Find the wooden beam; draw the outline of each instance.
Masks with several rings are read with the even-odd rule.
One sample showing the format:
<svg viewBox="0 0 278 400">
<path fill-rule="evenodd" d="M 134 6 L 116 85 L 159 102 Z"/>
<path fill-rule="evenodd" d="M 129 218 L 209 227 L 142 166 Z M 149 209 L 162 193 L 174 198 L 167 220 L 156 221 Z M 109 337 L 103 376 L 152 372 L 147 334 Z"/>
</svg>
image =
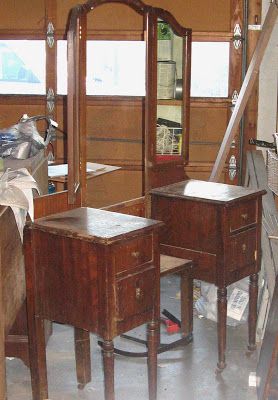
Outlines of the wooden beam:
<svg viewBox="0 0 278 400">
<path fill-rule="evenodd" d="M 231 145 L 239 124 L 252 89 L 257 77 L 262 59 L 277 18 L 278 12 L 278 7 L 275 1 L 270 4 L 263 26 L 261 34 L 256 47 L 240 91 L 239 96 L 225 134 L 216 159 L 209 181 L 216 182 L 219 180 L 222 171 Z"/>
<path fill-rule="evenodd" d="M 257 370 L 256 373 L 258 381 L 257 390 L 258 400 L 277 399 L 277 380 L 275 379 L 276 375 L 276 369 L 278 357 L 278 322 L 277 318 L 278 308 L 278 275 L 276 278 L 275 288 L 273 297 L 269 312 L 269 315 L 266 327 L 265 337 L 263 341 L 257 366 Z"/>
</svg>

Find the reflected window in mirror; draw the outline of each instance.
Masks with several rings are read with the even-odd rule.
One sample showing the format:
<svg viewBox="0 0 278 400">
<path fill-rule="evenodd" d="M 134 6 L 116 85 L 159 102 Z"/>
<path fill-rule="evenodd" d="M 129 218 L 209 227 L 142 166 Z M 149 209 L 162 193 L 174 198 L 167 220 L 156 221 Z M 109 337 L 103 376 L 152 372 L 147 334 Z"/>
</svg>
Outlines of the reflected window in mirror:
<svg viewBox="0 0 278 400">
<path fill-rule="evenodd" d="M 145 68 L 146 46 L 145 41 L 102 41 L 87 41 L 87 68 L 86 91 L 87 95 L 132 96 L 145 96 Z M 67 74 L 65 74 L 67 67 L 67 41 L 58 41 L 57 46 L 57 94 L 67 94 Z"/>
</svg>

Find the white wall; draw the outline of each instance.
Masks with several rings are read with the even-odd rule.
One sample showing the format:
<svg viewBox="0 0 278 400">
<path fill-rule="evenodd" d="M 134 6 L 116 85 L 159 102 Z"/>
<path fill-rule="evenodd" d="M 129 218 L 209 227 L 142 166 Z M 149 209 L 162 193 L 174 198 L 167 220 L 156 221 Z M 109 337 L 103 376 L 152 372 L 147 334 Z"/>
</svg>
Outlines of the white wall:
<svg viewBox="0 0 278 400">
<path fill-rule="evenodd" d="M 273 138 L 272 134 L 277 131 L 277 99 L 278 77 L 278 19 L 277 17 L 275 25 L 261 64 L 259 76 L 259 93 L 258 116 L 258 126 L 257 135 L 259 139 L 273 142 Z M 262 17 L 264 21 L 270 2 L 270 0 L 262 0 Z"/>
</svg>

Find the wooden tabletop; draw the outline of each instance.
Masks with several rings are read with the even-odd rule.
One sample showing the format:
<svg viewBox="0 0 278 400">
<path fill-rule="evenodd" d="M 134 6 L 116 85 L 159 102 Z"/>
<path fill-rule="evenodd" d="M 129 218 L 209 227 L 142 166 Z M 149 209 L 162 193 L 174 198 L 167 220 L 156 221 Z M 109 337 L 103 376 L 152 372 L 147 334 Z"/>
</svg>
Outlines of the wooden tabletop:
<svg viewBox="0 0 278 400">
<path fill-rule="evenodd" d="M 233 202 L 244 197 L 250 198 L 267 193 L 265 190 L 255 190 L 239 186 L 196 180 L 190 180 L 183 181 L 151 190 L 150 193 L 153 194 L 168 197 L 172 197 L 193 200 L 193 199 L 201 201 L 222 203 Z"/>
<path fill-rule="evenodd" d="M 86 207 L 82 207 L 51 215 L 43 218 L 37 219 L 31 225 L 31 229 L 38 229 L 56 234 L 83 239 L 96 242 L 109 242 L 119 240 L 124 236 L 131 235 L 141 230 L 147 231 L 149 227 L 151 230 L 163 226 L 163 223 L 159 221 L 123 214 L 97 209 Z"/>
</svg>

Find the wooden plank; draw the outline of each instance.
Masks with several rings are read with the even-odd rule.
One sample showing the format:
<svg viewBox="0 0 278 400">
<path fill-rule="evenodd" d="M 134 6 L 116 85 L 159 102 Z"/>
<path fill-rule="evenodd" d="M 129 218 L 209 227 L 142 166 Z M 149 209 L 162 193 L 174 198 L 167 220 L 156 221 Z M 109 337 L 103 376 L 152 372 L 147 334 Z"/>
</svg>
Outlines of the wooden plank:
<svg viewBox="0 0 278 400">
<path fill-rule="evenodd" d="M 24 301 L 26 293 L 25 290 L 25 281 L 23 257 L 21 241 L 17 228 L 15 219 L 12 211 L 10 207 L 0 206 L 0 222 L 1 226 L 0 247 L 0 399 L 6 399 L 5 394 L 6 390 L 5 369 L 5 349 L 4 345 L 6 336 L 15 319 L 17 314 L 21 307 Z"/>
<path fill-rule="evenodd" d="M 270 242 L 266 230 L 262 227 L 261 243 L 262 241 L 263 256 L 265 264 L 265 276 L 267 283 L 270 297 L 271 299 L 274 291 L 275 277 L 276 276 L 275 271 L 275 265 L 273 257 L 274 256 L 272 250 Z"/>
<path fill-rule="evenodd" d="M 277 317 L 278 309 L 278 276 L 276 279 L 275 289 L 270 309 L 267 323 L 265 337 L 262 346 L 258 363 L 257 369 L 258 389 L 257 387 L 258 400 L 276 399 L 278 391 L 277 379 L 275 379 L 275 371 L 277 373 L 278 343 L 278 321 Z"/>
<path fill-rule="evenodd" d="M 265 189 L 267 193 L 262 197 L 263 213 L 263 222 L 261 239 L 262 249 L 262 269 L 261 273 L 266 282 L 261 289 L 261 299 L 259 307 L 257 326 L 257 339 L 262 339 L 264 334 L 267 315 L 274 290 L 275 278 L 277 274 L 278 257 L 277 244 L 272 242 L 269 238 L 269 231 L 273 225 L 273 220 L 278 221 L 278 215 L 273 194 L 267 184 L 267 177 L 266 166 L 261 149 L 256 151 L 247 152 L 247 161 L 245 182 L 251 187 L 257 189 L 255 188 Z"/>
<path fill-rule="evenodd" d="M 275 203 L 273 192 L 269 189 L 267 182 L 267 176 L 266 165 L 264 160 L 262 151 L 261 150 L 258 150 L 250 152 L 253 159 L 253 164 L 255 167 L 257 183 L 258 187 L 267 191 L 266 195 L 264 195 L 262 199 L 263 203 L 263 208 L 271 213 L 275 215 L 276 214 L 277 216 L 277 209 Z"/>
<path fill-rule="evenodd" d="M 262 240 L 263 256 L 265 261 L 266 277 L 268 284 L 268 289 L 270 292 L 270 297 L 272 297 L 275 279 L 278 269 L 278 260 L 277 243 L 273 242 L 269 240 L 270 229 L 273 229 L 273 221 L 278 221 L 278 213 L 277 211 L 273 193 L 268 187 L 267 182 L 267 177 L 266 166 L 261 149 L 256 151 L 247 152 L 247 169 L 249 176 L 249 183 L 252 188 L 256 188 L 265 189 L 267 193 L 262 197 L 263 213 Z"/>
<path fill-rule="evenodd" d="M 248 100 L 244 113 L 243 130 L 244 134 L 242 140 L 243 138 L 242 149 L 243 157 L 241 166 L 241 170 L 244 172 L 245 159 L 245 155 L 247 150 L 251 150 L 251 146 L 249 143 L 249 139 L 257 137 L 257 124 L 253 121 L 257 121 L 258 111 L 258 102 L 259 92 L 258 87 L 259 83 L 259 79 L 255 80 L 252 92 Z M 260 30 L 256 30 L 248 29 L 248 25 L 252 25 L 257 23 L 253 21 L 261 21 L 261 12 L 262 6 L 261 1 L 248 1 L 248 13 L 246 10 L 247 23 L 246 30 L 243 34 L 245 40 L 246 48 L 247 68 L 251 61 L 252 57 L 260 36 L 261 32 Z M 239 72 L 239 77 L 243 76 Z"/>
<path fill-rule="evenodd" d="M 270 306 L 269 295 L 267 284 L 264 284 L 262 288 L 261 299 L 260 297 L 259 303 L 258 314 L 257 323 L 256 338 L 256 342 L 261 342 L 263 339 L 269 310 Z"/>
<path fill-rule="evenodd" d="M 2 297 L 2 274 L 1 272 L 0 279 L 0 330 L 0 399 L 5 399 L 6 397 L 6 388 L 5 367 L 5 359 L 4 342 L 5 336 L 4 331 L 5 321 L 3 308 Z M 1 264 L 1 253 L 0 255 L 0 266 Z"/>
<path fill-rule="evenodd" d="M 221 145 L 209 180 L 216 183 L 219 179 L 232 143 L 249 97 L 258 74 L 260 65 L 261 62 L 275 23 L 278 13 L 278 7 L 275 1 L 270 4 L 263 26 L 261 34 L 248 69 L 242 86 L 232 115 L 230 120 Z"/>
</svg>

